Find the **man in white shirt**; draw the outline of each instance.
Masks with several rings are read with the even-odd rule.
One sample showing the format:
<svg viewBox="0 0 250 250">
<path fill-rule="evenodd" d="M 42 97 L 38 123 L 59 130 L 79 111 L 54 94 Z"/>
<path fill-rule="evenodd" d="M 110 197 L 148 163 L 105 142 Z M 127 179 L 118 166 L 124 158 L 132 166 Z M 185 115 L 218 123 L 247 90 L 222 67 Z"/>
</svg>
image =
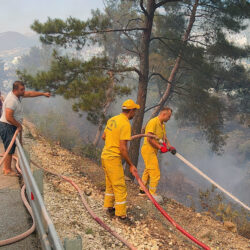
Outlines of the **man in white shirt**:
<svg viewBox="0 0 250 250">
<path fill-rule="evenodd" d="M 19 81 L 15 81 L 13 84 L 13 91 L 9 92 L 5 99 L 3 103 L 2 114 L 0 121 L 0 135 L 4 144 L 5 150 L 7 149 L 16 130 L 17 130 L 21 133 L 22 132 L 23 110 L 22 104 L 21 102 L 22 98 L 34 97 L 43 96 L 50 97 L 50 93 L 45 93 L 33 91 L 25 91 L 25 86 L 23 82 Z M 16 172 L 11 169 L 12 155 L 14 154 L 16 145 L 14 144 L 11 149 L 4 163 L 3 174 L 11 176 L 17 176 Z"/>
</svg>

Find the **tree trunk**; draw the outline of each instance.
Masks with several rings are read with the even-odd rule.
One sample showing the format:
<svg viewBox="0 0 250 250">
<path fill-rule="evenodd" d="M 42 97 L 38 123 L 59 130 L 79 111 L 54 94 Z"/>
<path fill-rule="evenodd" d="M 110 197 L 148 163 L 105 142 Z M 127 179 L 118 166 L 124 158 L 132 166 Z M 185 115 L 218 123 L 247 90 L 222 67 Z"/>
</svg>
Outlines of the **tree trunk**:
<svg viewBox="0 0 250 250">
<path fill-rule="evenodd" d="M 111 80 L 110 86 L 109 87 L 106 92 L 107 99 L 104 105 L 103 111 L 103 115 L 106 116 L 108 109 L 113 100 L 112 95 L 113 90 L 115 86 L 114 73 L 110 71 L 109 73 L 108 71 L 109 76 Z M 95 146 L 97 146 L 101 136 L 101 134 L 105 121 L 101 118 L 99 122 L 98 127 L 93 144 Z"/>
<path fill-rule="evenodd" d="M 94 139 L 93 144 L 96 148 L 98 144 L 100 139 L 102 130 L 103 128 L 104 122 L 102 121 L 100 121 L 98 125 L 97 131 Z"/>
<path fill-rule="evenodd" d="M 148 0 L 146 9 L 148 14 L 145 14 L 145 18 L 144 25 L 146 29 L 143 31 L 140 48 L 140 71 L 138 87 L 137 98 L 137 102 L 140 106 L 140 110 L 138 110 L 133 120 L 132 129 L 132 133 L 133 135 L 141 133 L 142 123 L 143 125 L 144 111 L 146 102 L 147 92 L 148 81 L 149 69 L 149 53 L 150 39 L 151 35 L 154 16 L 155 8 L 155 0 Z M 138 162 L 139 151 L 140 147 L 140 139 L 132 141 L 130 145 L 129 152 L 132 162 L 136 166 Z M 125 172 L 127 176 L 133 178 L 129 171 L 129 168 L 126 168 Z"/>
<path fill-rule="evenodd" d="M 157 115 L 159 115 L 158 114 L 168 99 L 170 95 L 172 84 L 179 69 L 182 57 L 183 49 L 181 49 L 177 58 L 176 59 L 175 64 L 172 70 L 168 79 L 168 82 L 167 87 L 158 104 L 160 105 L 156 107 L 152 113 L 149 119 L 151 119 Z M 192 8 L 191 14 L 189 20 L 188 26 L 186 30 L 182 40 L 183 42 L 183 46 L 186 46 L 188 40 L 194 23 L 195 21 L 195 17 L 199 1 L 200 0 L 196 0 Z"/>
</svg>

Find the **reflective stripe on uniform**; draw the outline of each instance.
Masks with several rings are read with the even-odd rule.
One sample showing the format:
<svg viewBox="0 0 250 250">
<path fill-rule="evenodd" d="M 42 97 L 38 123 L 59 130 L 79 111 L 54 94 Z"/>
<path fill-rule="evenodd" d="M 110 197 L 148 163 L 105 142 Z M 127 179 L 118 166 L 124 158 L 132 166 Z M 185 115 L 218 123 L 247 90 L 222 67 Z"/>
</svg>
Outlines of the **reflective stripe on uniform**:
<svg viewBox="0 0 250 250">
<path fill-rule="evenodd" d="M 106 196 L 114 196 L 114 194 L 109 193 L 105 193 Z"/>
<path fill-rule="evenodd" d="M 126 201 L 122 201 L 124 202 L 115 202 L 115 206 L 116 205 L 126 204 Z"/>
</svg>

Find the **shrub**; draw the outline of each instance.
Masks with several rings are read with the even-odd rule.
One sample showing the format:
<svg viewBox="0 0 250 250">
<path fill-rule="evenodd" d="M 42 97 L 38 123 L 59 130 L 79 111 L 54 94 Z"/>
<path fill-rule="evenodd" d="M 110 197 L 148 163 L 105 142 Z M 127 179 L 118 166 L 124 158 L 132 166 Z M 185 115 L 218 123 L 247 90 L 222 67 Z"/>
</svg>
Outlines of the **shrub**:
<svg viewBox="0 0 250 250">
<path fill-rule="evenodd" d="M 244 237 L 249 238 L 250 240 L 250 224 L 249 220 L 250 218 L 250 214 L 246 209 L 242 208 L 239 209 L 237 206 L 225 201 L 225 198 L 220 194 L 216 192 L 216 187 L 212 185 L 212 188 L 204 191 L 199 190 L 199 194 L 200 202 L 202 209 L 206 211 L 209 211 L 212 217 L 223 222 L 228 221 L 230 221 L 236 224 L 237 226 L 238 233 Z"/>
</svg>

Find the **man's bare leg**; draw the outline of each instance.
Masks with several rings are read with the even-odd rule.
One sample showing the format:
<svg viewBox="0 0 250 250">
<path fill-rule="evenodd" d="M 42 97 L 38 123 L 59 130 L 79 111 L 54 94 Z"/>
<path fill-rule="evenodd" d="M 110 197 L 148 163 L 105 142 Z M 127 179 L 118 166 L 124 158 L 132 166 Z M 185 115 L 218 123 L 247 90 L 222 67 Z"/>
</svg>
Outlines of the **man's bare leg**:
<svg viewBox="0 0 250 250">
<path fill-rule="evenodd" d="M 16 174 L 16 172 L 11 169 L 12 158 L 12 154 L 8 154 L 6 157 L 5 162 L 4 160 L 4 164 L 3 173 L 6 174 Z"/>
</svg>

